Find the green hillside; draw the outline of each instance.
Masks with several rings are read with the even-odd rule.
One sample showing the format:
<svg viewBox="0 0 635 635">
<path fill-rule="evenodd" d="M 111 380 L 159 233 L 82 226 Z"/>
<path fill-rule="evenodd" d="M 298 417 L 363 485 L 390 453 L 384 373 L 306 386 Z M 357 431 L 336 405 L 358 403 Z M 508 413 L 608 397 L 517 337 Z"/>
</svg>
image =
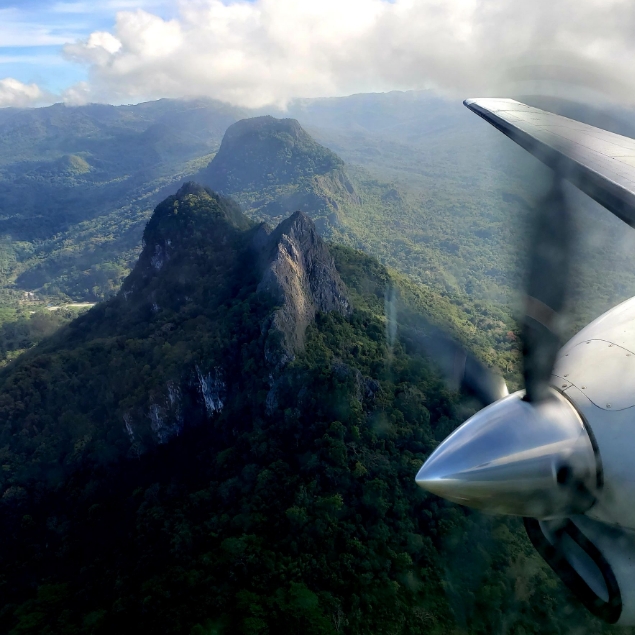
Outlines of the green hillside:
<svg viewBox="0 0 635 635">
<path fill-rule="evenodd" d="M 93 301 L 113 295 L 136 259 L 143 228 L 154 206 L 174 185 L 203 167 L 218 148 L 225 129 L 239 117 L 240 110 L 212 100 L 175 101 L 162 100 L 134 106 L 91 105 L 79 107 L 56 106 L 34 109 L 8 109 L 0 111 L 0 246 L 0 305 L 17 307 L 22 291 L 36 292 L 41 299 Z"/>
<path fill-rule="evenodd" d="M 329 149 L 319 144 L 294 119 L 277 119 L 269 116 L 241 120 L 228 128 L 218 152 L 208 166 L 198 177 L 215 190 L 235 198 L 250 216 L 277 222 L 294 210 L 304 211 L 314 219 L 323 235 L 331 235 L 334 227 L 340 225 L 342 208 L 359 205 L 359 199 L 346 173 L 343 161 Z"/>
<path fill-rule="evenodd" d="M 449 392 L 421 354 L 419 343 L 386 326 L 385 302 L 397 297 L 397 322 L 422 327 L 452 309 L 447 301 L 391 274 L 373 258 L 342 246 L 330 251 L 307 216 L 298 212 L 275 228 L 251 223 L 230 200 L 190 183 L 158 205 L 145 230 L 143 252 L 117 296 L 93 308 L 0 372 L 0 436 L 2 451 L 0 514 L 0 631 L 17 635 L 134 632 L 187 634 L 222 633 L 417 633 L 446 634 L 603 632 L 603 627 L 569 603 L 565 593 L 528 542 L 518 521 L 488 518 L 424 493 L 414 483 L 415 473 L 431 450 L 471 409 Z"/>
</svg>

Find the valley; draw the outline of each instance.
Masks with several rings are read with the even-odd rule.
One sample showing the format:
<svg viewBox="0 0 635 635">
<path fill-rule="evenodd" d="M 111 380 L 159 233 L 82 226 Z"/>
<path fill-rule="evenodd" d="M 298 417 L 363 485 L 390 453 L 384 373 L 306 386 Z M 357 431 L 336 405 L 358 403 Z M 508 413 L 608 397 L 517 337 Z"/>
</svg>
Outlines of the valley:
<svg viewBox="0 0 635 635">
<path fill-rule="evenodd" d="M 411 335 L 428 323 L 430 313 L 445 307 L 370 257 L 345 246 L 327 246 L 309 216 L 298 211 L 275 227 L 249 220 L 233 201 L 190 181 L 158 205 L 144 230 L 143 251 L 119 292 L 61 328 L 0 372 L 0 441 L 2 461 L 0 511 L 0 631 L 14 634 L 144 632 L 179 633 L 418 633 L 549 632 L 557 632 L 562 623 L 600 634 L 604 627 L 581 610 L 572 616 L 564 592 L 526 538 L 519 520 L 483 516 L 423 493 L 412 477 L 430 451 L 473 407 L 448 389 L 424 356 L 421 341 Z M 391 336 L 385 320 L 387 295 L 399 298 L 398 325 Z"/>
<path fill-rule="evenodd" d="M 532 211 L 546 176 L 533 160 L 457 105 L 422 91 L 291 102 L 286 112 L 238 109 L 212 100 L 164 100 L 135 105 L 0 109 L 0 533 L 0 631 L 12 634 L 146 632 L 200 635 L 215 633 L 420 633 L 441 634 L 608 632 L 607 628 L 579 609 L 531 546 L 518 519 L 488 517 L 428 495 L 414 485 L 414 473 L 439 442 L 476 409 L 475 401 L 453 390 L 426 356 L 425 341 L 440 327 L 490 367 L 500 369 L 512 390 L 520 384 L 519 334 L 516 320 Z M 612 216 L 579 196 L 569 332 L 635 291 L 635 240 Z"/>
</svg>

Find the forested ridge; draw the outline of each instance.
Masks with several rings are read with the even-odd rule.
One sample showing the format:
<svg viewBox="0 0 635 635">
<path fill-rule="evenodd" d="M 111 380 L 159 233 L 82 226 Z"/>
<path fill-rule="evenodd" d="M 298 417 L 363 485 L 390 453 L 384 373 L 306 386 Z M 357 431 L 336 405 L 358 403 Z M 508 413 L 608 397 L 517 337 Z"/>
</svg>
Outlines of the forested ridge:
<svg viewBox="0 0 635 635">
<path fill-rule="evenodd" d="M 601 632 L 604 628 L 574 604 L 530 545 L 518 521 L 487 517 L 445 502 L 416 488 L 414 474 L 437 443 L 471 411 L 469 403 L 450 393 L 417 345 L 386 324 L 385 303 L 396 297 L 398 322 L 424 325 L 435 319 L 430 299 L 371 258 L 347 247 L 331 248 L 335 271 L 310 221 L 300 216 L 277 232 L 250 222 L 232 201 L 192 184 L 159 204 L 146 228 L 141 258 L 115 298 L 101 303 L 0 371 L 2 495 L 0 502 L 0 631 L 15 634 L 47 634 L 132 632 L 209 634 L 214 633 L 538 633 Z M 297 291 L 321 297 L 342 277 L 350 309 L 318 311 L 306 330 L 302 346 L 280 364 L 271 318 L 282 302 L 261 287 L 263 270 L 277 254 L 303 260 L 297 245 L 316 250 L 326 270 Z"/>
<path fill-rule="evenodd" d="M 241 116 L 241 110 L 213 100 L 160 100 L 132 106 L 89 105 L 81 107 L 66 107 L 62 103 L 43 109 L 0 109 L 0 306 L 16 307 L 22 294 L 14 291 L 31 290 L 44 300 L 94 301 L 114 295 L 136 259 L 141 235 L 154 206 L 188 176 L 205 166 L 218 148 L 225 128 Z"/>
<path fill-rule="evenodd" d="M 210 100 L 161 100 L 133 106 L 55 106 L 38 109 L 3 109 L 0 116 L 0 321 L 12 321 L 24 310 L 23 292 L 33 292 L 39 305 L 98 301 L 114 296 L 136 260 L 143 228 L 156 204 L 190 177 L 216 187 L 223 184 L 206 181 L 225 132 L 235 122 L 271 121 L 273 131 L 253 134 L 247 144 L 237 136 L 215 163 L 216 178 L 226 169 L 233 180 L 229 193 L 240 201 L 251 217 L 279 222 L 297 208 L 314 216 L 321 232 L 340 243 L 363 250 L 448 299 L 467 316 L 476 309 L 475 321 L 482 322 L 491 311 L 503 317 L 484 329 L 493 348 L 512 327 L 521 282 L 531 206 L 545 176 L 531 157 L 467 111 L 459 102 L 447 101 L 423 90 L 297 101 L 275 119 Z M 619 301 L 635 293 L 632 238 L 608 212 L 577 198 L 580 243 L 576 251 L 572 332 Z M 254 180 L 238 173 L 251 152 L 251 158 L 273 160 L 274 169 Z"/>
<path fill-rule="evenodd" d="M 418 92 L 297 102 L 279 119 L 238 110 L 217 102 L 163 100 L 140 105 L 0 111 L 0 524 L 0 633 L 402 633 L 461 634 L 600 633 L 606 630 L 573 601 L 530 545 L 519 521 L 484 516 L 434 498 L 415 487 L 414 474 L 437 443 L 474 411 L 470 400 L 451 392 L 426 359 L 418 335 L 439 325 L 486 363 L 503 371 L 511 389 L 519 385 L 518 331 L 513 314 L 537 177 L 506 139 L 470 120 L 467 125 L 452 105 Z M 571 331 L 635 290 L 628 235 L 594 208 L 580 204 Z M 77 320 L 71 302 L 101 301 Z M 189 184 L 175 190 L 192 175 L 222 193 Z M 314 257 L 320 262 L 320 276 L 311 274 Z M 315 229 L 332 241 L 326 248 Z"/>
</svg>

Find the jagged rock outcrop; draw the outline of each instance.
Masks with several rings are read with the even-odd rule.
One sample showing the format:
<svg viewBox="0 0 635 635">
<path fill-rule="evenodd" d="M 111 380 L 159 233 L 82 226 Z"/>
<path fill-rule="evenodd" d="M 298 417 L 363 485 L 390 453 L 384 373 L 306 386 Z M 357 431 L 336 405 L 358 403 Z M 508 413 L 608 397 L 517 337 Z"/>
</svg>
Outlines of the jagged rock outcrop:
<svg viewBox="0 0 635 635">
<path fill-rule="evenodd" d="M 360 204 L 360 200 L 344 169 L 344 162 L 333 152 L 317 143 L 294 119 L 279 119 L 269 116 L 240 120 L 228 128 L 218 152 L 207 168 L 200 175 L 201 180 L 216 191 L 233 197 L 242 204 L 249 215 L 265 219 L 280 220 L 296 210 L 301 210 L 316 220 L 321 231 L 339 222 L 338 215 L 344 206 Z"/>
<path fill-rule="evenodd" d="M 274 416 L 281 392 L 274 387 L 292 379 L 294 370 L 285 367 L 304 347 L 306 329 L 318 311 L 335 311 L 347 316 L 351 310 L 346 290 L 327 247 L 309 216 L 299 211 L 273 229 L 250 221 L 233 200 L 190 182 L 157 206 L 144 231 L 144 245 L 138 261 L 117 296 L 82 315 L 44 349 L 38 348 L 21 358 L 19 372 L 7 371 L 2 379 L 7 417 L 2 436 L 16 456 L 41 443 L 48 444 L 47 464 L 33 467 L 46 475 L 49 464 L 70 473 L 88 457 L 137 457 L 177 436 L 184 436 L 188 428 L 219 425 L 227 417 L 240 412 L 243 400 L 252 398 L 258 417 Z M 33 378 L 26 398 L 21 382 L 23 377 Z"/>
<path fill-rule="evenodd" d="M 152 337 L 169 340 L 178 329 L 178 315 L 187 314 L 195 304 L 200 311 L 210 310 L 214 317 L 207 328 L 220 343 L 231 339 L 230 315 L 214 306 L 231 306 L 233 299 L 247 288 L 264 299 L 265 312 L 259 320 L 264 358 L 268 367 L 270 394 L 267 409 L 275 398 L 275 384 L 287 364 L 304 348 L 305 332 L 318 311 L 336 311 L 346 316 L 352 311 L 347 293 L 327 246 L 319 235 L 314 222 L 300 210 L 273 229 L 265 223 L 256 226 L 244 215 L 233 201 L 195 183 L 187 183 L 157 207 L 144 232 L 144 246 L 136 267 L 125 282 L 113 311 L 122 316 L 140 315 L 151 325 L 161 325 Z M 226 348 L 204 356 L 199 355 L 176 375 L 169 376 L 154 390 L 148 402 L 122 414 L 127 437 L 137 444 L 144 436 L 144 428 L 160 444 L 179 434 L 188 421 L 209 419 L 222 412 L 231 396 L 232 378 L 225 355 L 234 355 Z"/>
<path fill-rule="evenodd" d="M 261 244 L 260 263 L 263 271 L 258 290 L 271 295 L 280 306 L 273 314 L 268 325 L 269 333 L 266 354 L 269 361 L 275 366 L 281 366 L 303 348 L 306 328 L 318 311 L 336 311 L 344 315 L 350 315 L 351 307 L 346 291 L 327 246 L 318 234 L 315 224 L 305 213 L 298 211 L 271 232 L 264 243 L 261 237 L 267 231 L 264 227 L 256 235 Z"/>
</svg>

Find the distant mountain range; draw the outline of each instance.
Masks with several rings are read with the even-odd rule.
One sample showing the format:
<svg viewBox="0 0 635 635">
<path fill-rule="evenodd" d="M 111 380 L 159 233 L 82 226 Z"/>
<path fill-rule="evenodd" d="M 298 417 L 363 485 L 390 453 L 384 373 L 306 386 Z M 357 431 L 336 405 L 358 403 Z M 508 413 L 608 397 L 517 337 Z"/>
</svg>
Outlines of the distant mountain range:
<svg viewBox="0 0 635 635">
<path fill-rule="evenodd" d="M 0 259 L 0 312 L 13 316 L 24 291 L 34 292 L 45 301 L 94 301 L 113 295 L 137 258 L 142 231 L 154 205 L 191 177 L 205 182 L 199 175 L 219 150 L 224 133 L 236 121 L 267 114 L 296 119 L 318 144 L 336 154 L 345 162 L 345 179 L 340 168 L 268 190 L 259 200 L 255 190 L 229 186 L 254 217 L 282 220 L 285 206 L 322 209 L 316 219 L 319 230 L 332 239 L 367 251 L 419 282 L 456 297 L 460 304 L 480 302 L 510 315 L 522 277 L 527 215 L 545 174 L 534 160 L 456 102 L 440 99 L 432 93 L 415 91 L 296 101 L 284 112 L 255 113 L 210 100 L 165 100 L 121 107 L 94 105 L 72 108 L 59 105 L 40 109 L 4 109 L 0 111 Z M 582 291 L 574 313 L 578 324 L 635 292 L 635 248 L 616 220 L 580 196 L 581 243 L 575 277 Z M 605 117 L 559 100 L 539 104 L 627 134 L 633 128 L 627 112 Z"/>
</svg>

